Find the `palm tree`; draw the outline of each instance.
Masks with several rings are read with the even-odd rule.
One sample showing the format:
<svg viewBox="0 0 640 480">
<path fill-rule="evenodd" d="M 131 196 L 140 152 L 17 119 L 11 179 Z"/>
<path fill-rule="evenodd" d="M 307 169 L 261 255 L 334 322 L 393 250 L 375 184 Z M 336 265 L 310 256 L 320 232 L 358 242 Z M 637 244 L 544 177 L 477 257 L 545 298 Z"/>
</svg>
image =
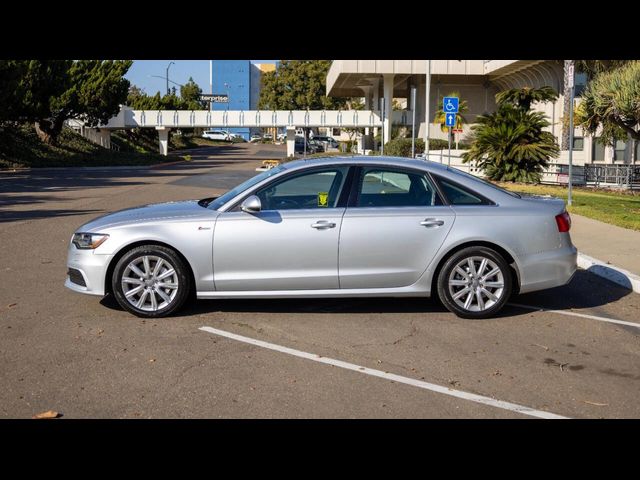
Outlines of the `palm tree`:
<svg viewBox="0 0 640 480">
<path fill-rule="evenodd" d="M 512 89 L 500 92 L 496 95 L 496 102 L 498 105 L 506 103 L 510 103 L 519 107 L 525 110 L 530 110 L 531 104 L 537 102 L 547 102 L 557 100 L 558 96 L 557 92 L 551 86 L 544 86 L 540 88 L 525 87 Z"/>
<path fill-rule="evenodd" d="M 434 123 L 440 124 L 441 131 L 446 133 L 449 127 L 446 126 L 446 115 L 443 109 L 443 99 L 439 100 L 437 111 L 434 117 Z M 467 101 L 461 99 L 459 102 L 459 110 L 456 115 L 455 124 L 455 129 L 462 129 L 463 124 L 467 123 L 462 113 L 468 110 Z M 459 92 L 452 92 L 446 95 L 448 97 L 455 97 L 460 98 Z"/>
<path fill-rule="evenodd" d="M 496 98 L 498 105 L 497 111 L 491 114 L 478 116 L 476 125 L 471 127 L 471 148 L 462 155 L 464 164 L 475 160 L 478 167 L 482 168 L 489 179 L 501 181 L 539 182 L 543 171 L 548 165 L 548 160 L 560 153 L 553 133 L 543 130 L 550 125 L 544 113 L 530 111 L 530 105 L 537 99 L 549 99 L 558 98 L 556 93 L 547 89 L 520 89 L 520 92 L 513 90 L 499 93 Z"/>
</svg>

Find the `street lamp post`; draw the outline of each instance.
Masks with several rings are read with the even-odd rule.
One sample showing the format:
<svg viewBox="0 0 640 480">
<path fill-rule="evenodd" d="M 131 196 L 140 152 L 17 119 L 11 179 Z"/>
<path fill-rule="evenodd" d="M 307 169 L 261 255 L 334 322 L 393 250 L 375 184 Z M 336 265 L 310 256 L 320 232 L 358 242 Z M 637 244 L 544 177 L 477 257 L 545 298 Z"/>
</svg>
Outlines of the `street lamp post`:
<svg viewBox="0 0 640 480">
<path fill-rule="evenodd" d="M 172 64 L 175 64 L 175 62 L 171 61 L 167 67 L 166 70 L 166 88 L 167 94 L 168 96 L 170 92 L 169 87 L 169 69 Z"/>
</svg>

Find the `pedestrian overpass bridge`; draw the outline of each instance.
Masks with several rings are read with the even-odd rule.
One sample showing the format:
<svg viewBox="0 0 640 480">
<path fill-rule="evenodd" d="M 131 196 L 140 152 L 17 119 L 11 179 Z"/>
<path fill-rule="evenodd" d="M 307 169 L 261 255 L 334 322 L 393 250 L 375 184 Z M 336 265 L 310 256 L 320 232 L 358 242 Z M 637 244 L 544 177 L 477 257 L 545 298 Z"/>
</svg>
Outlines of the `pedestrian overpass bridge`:
<svg viewBox="0 0 640 480">
<path fill-rule="evenodd" d="M 171 129 L 186 128 L 235 128 L 239 127 L 260 128 L 287 128 L 287 156 L 294 156 L 295 128 L 310 127 L 362 128 L 368 129 L 384 127 L 386 122 L 402 125 L 411 125 L 412 112 L 407 110 L 392 112 L 391 118 L 383 118 L 379 111 L 365 110 L 280 110 L 273 111 L 261 110 L 240 111 L 236 110 L 215 111 L 201 110 L 194 111 L 180 110 L 134 110 L 123 106 L 119 113 L 105 124 L 95 128 L 86 127 L 81 120 L 69 120 L 68 125 L 73 128 L 79 129 L 85 137 L 107 148 L 111 147 L 110 134 L 112 130 L 139 128 L 153 128 L 158 131 L 160 153 L 164 155 L 168 153 L 168 136 Z"/>
</svg>

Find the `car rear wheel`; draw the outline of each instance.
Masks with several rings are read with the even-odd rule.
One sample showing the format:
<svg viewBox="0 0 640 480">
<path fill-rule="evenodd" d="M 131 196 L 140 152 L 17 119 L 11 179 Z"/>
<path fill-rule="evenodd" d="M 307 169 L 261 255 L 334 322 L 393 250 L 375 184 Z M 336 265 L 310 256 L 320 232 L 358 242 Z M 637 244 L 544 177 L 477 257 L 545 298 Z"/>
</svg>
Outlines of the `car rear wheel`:
<svg viewBox="0 0 640 480">
<path fill-rule="evenodd" d="M 440 271 L 438 278 L 438 296 L 446 308 L 461 318 L 487 318 L 492 316 L 502 309 L 510 297 L 512 290 L 512 275 L 509 266 L 502 256 L 492 249 L 485 247 L 469 247 L 457 252 L 447 260 Z"/>
<path fill-rule="evenodd" d="M 179 309 L 188 297 L 191 287 L 191 278 L 186 266 L 180 257 L 171 249 L 156 245 L 143 245 L 135 248 L 126 253 L 117 263 L 112 278 L 112 290 L 120 306 L 137 316 L 147 318 L 154 318 L 167 316 Z"/>
</svg>

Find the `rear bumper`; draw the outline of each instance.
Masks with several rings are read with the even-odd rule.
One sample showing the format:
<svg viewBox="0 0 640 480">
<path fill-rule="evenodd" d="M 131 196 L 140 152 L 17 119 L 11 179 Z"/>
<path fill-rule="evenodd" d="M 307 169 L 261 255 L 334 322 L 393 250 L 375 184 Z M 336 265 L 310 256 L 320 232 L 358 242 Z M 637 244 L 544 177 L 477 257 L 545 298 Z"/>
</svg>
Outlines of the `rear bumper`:
<svg viewBox="0 0 640 480">
<path fill-rule="evenodd" d="M 521 257 L 520 270 L 520 293 L 526 293 L 565 285 L 570 282 L 577 269 L 577 249 L 572 244 L 559 249 Z"/>
<path fill-rule="evenodd" d="M 71 243 L 68 250 L 67 267 L 79 271 L 84 280 L 85 286 L 72 282 L 68 274 L 65 283 L 66 287 L 76 292 L 95 295 L 105 295 L 105 278 L 107 269 L 113 255 L 96 255 L 93 250 L 79 250 Z"/>
</svg>

